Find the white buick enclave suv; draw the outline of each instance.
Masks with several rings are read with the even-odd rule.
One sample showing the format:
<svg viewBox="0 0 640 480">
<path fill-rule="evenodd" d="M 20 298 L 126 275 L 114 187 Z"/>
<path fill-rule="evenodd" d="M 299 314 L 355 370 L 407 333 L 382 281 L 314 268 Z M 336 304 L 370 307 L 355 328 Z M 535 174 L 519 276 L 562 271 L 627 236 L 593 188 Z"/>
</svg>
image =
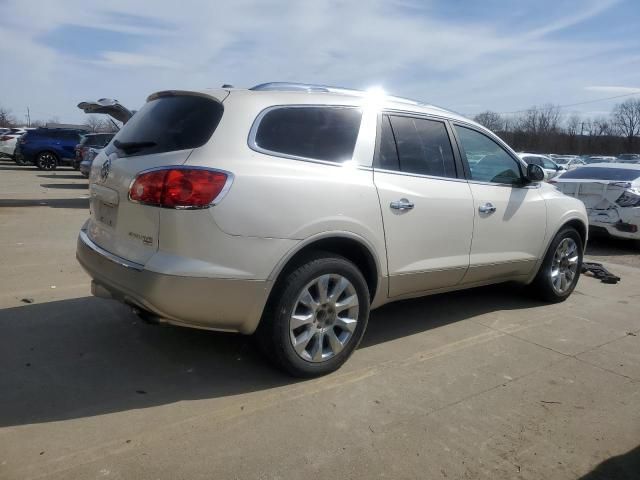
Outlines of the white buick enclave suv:
<svg viewBox="0 0 640 480">
<path fill-rule="evenodd" d="M 562 301 L 571 294 L 579 278 L 588 225 L 584 204 L 539 181 L 545 176 L 538 165 L 527 165 L 501 140 L 481 126 L 461 116 L 436 107 L 381 94 L 298 84 L 271 83 L 248 89 L 226 88 L 199 92 L 169 91 L 154 93 L 95 160 L 90 174 L 91 216 L 80 232 L 76 257 L 91 276 L 93 294 L 127 303 L 144 317 L 183 326 L 255 334 L 268 358 L 296 376 L 314 376 L 333 371 L 346 361 L 363 337 L 370 310 L 392 301 L 505 281 L 520 281 L 548 302 Z"/>
</svg>

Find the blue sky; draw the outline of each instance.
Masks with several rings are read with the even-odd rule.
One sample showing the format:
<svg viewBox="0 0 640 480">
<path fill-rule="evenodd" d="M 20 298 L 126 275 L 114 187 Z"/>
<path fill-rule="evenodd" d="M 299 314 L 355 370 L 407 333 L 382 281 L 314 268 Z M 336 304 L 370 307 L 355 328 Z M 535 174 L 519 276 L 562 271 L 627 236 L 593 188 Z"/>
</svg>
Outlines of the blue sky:
<svg viewBox="0 0 640 480">
<path fill-rule="evenodd" d="M 268 81 L 297 81 L 360 88 L 379 86 L 396 95 L 407 96 L 469 114 L 489 109 L 504 113 L 543 103 L 569 104 L 640 91 L 640 0 L 563 0 L 513 1 L 381 0 L 342 1 L 236 0 L 232 2 L 176 0 L 137 1 L 43 0 L 37 3 L 23 0 L 0 0 L 0 56 L 3 68 L 0 77 L 0 104 L 22 119 L 28 105 L 33 118 L 80 122 L 86 117 L 75 106 L 79 101 L 104 97 L 116 98 L 131 108 L 138 109 L 148 94 L 158 90 L 218 87 L 225 82 L 244 87 Z M 564 113 L 595 116 L 608 113 L 618 99 L 565 108 Z"/>
</svg>

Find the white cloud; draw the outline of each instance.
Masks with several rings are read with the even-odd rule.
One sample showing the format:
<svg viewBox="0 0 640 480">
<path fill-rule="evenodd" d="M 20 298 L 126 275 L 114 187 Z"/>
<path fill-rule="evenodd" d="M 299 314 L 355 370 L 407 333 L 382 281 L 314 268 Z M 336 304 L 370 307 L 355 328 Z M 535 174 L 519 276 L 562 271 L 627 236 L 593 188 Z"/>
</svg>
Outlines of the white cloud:
<svg viewBox="0 0 640 480">
<path fill-rule="evenodd" d="M 146 55 L 112 51 L 107 51 L 102 54 L 102 59 L 97 61 L 96 63 L 108 66 L 117 66 L 143 68 L 147 67 L 154 68 L 171 68 L 173 69 L 181 67 L 179 63 L 165 58 Z"/>
<path fill-rule="evenodd" d="M 582 2 L 579 12 L 565 3 L 548 9 L 546 18 L 528 19 L 537 25 L 527 30 L 497 22 L 468 19 L 463 21 L 407 11 L 406 1 L 369 0 L 364 8 L 362 2 L 317 1 L 313 2 L 241 0 L 226 2 L 156 0 L 152 9 L 142 2 L 130 0 L 110 0 L 107 13 L 103 5 L 83 0 L 62 0 L 41 3 L 37 9 L 23 0 L 0 1 L 0 55 L 13 74 L 0 76 L 0 103 L 18 112 L 28 105 L 34 110 L 54 112 L 64 120 L 81 121 L 84 115 L 74 107 L 79 100 L 111 96 L 136 109 L 152 91 L 177 88 L 206 88 L 228 83 L 246 87 L 266 81 L 302 81 L 364 88 L 381 84 L 388 92 L 459 109 L 511 111 L 546 102 L 571 103 L 584 100 L 585 86 L 594 85 L 638 84 L 638 69 L 624 68 L 634 39 L 621 46 L 604 35 L 600 41 L 574 43 L 570 40 L 549 39 L 551 35 L 590 19 L 617 4 L 617 0 L 591 0 Z M 43 35 L 69 25 L 79 25 L 137 36 L 137 44 L 128 49 L 118 45 L 95 53 L 92 58 L 78 58 L 42 43 Z M 148 25 L 135 19 L 153 16 Z M 420 5 L 433 6 L 436 0 L 424 0 Z M 117 13 L 130 20 L 119 22 Z"/>
</svg>

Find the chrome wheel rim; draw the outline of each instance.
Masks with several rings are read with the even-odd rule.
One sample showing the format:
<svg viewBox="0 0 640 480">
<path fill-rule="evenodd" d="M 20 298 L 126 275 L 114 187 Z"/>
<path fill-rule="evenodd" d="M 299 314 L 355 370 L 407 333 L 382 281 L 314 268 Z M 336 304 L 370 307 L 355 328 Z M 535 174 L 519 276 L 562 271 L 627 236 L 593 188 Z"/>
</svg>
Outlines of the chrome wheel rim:
<svg viewBox="0 0 640 480">
<path fill-rule="evenodd" d="M 52 169 L 55 164 L 56 160 L 54 156 L 49 153 L 45 153 L 40 155 L 40 163 L 43 169 Z"/>
<path fill-rule="evenodd" d="M 552 286 L 555 292 L 559 294 L 564 294 L 570 289 L 576 276 L 579 262 L 580 254 L 577 244 L 572 238 L 564 238 L 557 247 L 553 258 L 550 276 Z"/>
<path fill-rule="evenodd" d="M 291 343 L 298 356 L 304 360 L 315 363 L 327 361 L 342 351 L 351 340 L 357 326 L 359 310 L 359 301 L 355 286 L 346 278 L 337 274 L 325 274 L 308 283 L 301 291 L 295 303 L 289 322 Z"/>
</svg>

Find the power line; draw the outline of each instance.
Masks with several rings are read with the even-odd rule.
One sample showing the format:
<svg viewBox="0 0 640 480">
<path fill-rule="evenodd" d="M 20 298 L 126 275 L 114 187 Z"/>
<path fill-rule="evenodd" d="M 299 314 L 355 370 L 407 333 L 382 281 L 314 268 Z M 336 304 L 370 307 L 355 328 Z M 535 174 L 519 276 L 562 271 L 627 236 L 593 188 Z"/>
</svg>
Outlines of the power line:
<svg viewBox="0 0 640 480">
<path fill-rule="evenodd" d="M 613 96 L 600 98 L 587 101 L 580 102 L 569 104 L 557 105 L 553 106 L 560 109 L 593 103 L 609 100 L 637 95 L 640 95 L 640 89 L 636 92 L 630 93 Z M 502 115 L 521 113 L 526 113 L 531 108 L 519 110 L 506 112 L 495 112 Z"/>
</svg>

